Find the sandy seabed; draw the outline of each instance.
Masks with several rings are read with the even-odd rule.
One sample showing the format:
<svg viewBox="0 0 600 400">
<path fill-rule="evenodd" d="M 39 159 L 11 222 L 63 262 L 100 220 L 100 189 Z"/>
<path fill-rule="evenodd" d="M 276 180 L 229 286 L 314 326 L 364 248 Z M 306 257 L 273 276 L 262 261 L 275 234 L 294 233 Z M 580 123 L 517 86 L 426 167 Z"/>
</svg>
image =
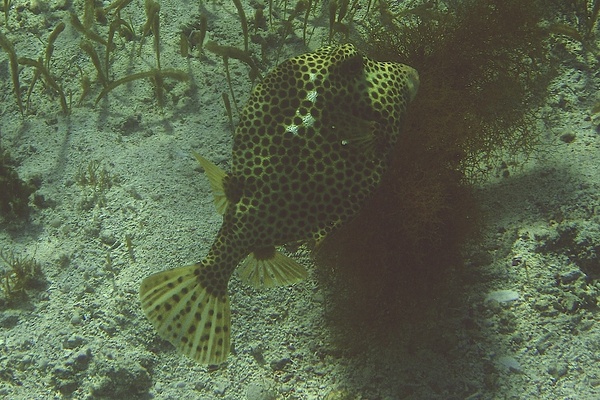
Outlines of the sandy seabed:
<svg viewBox="0 0 600 400">
<path fill-rule="evenodd" d="M 221 97 L 228 87 L 221 58 L 210 54 L 185 58 L 179 54 L 180 25 L 198 20 L 199 5 L 173 0 L 161 2 L 161 60 L 163 68 L 176 68 L 191 74 L 191 82 L 166 81 L 167 103 L 159 108 L 150 81 L 140 80 L 118 88 L 94 105 L 100 87 L 94 82 L 92 94 L 78 104 L 80 71 L 94 79 L 96 70 L 77 46 L 82 35 L 70 26 L 64 3 L 54 1 L 44 4 L 14 0 L 11 13 L 12 30 L 2 32 L 13 41 L 18 54 L 36 59 L 45 49 L 37 37 L 45 38 L 60 20 L 67 26 L 56 42 L 51 72 L 74 92 L 70 116 L 61 116 L 59 100 L 39 81 L 23 118 L 14 99 L 7 54 L 0 51 L 0 128 L 2 144 L 17 162 L 20 177 L 41 181 L 42 207 L 34 207 L 28 223 L 1 223 L 0 248 L 39 261 L 44 283 L 18 302 L 0 303 L 0 396 L 12 399 L 54 398 L 277 399 L 600 399 L 600 331 L 598 305 L 600 298 L 600 138 L 597 122 L 590 113 L 599 83 L 598 64 L 574 45 L 566 50 L 560 78 L 553 82 L 548 103 L 539 113 L 544 144 L 522 168 L 483 183 L 476 191 L 487 222 L 481 237 L 466 248 L 466 266 L 453 284 L 457 285 L 451 309 L 440 318 L 405 325 L 383 343 L 364 337 L 364 346 L 348 348 L 333 336 L 326 314 L 331 289 L 318 280 L 307 252 L 301 249 L 295 255 L 311 268 L 308 280 L 296 286 L 260 291 L 242 285 L 235 276 L 230 284 L 234 349 L 226 364 L 217 369 L 198 365 L 180 355 L 156 334 L 139 307 L 138 287 L 148 274 L 198 261 L 206 252 L 221 221 L 214 209 L 209 185 L 192 156 L 194 150 L 226 168 L 230 156 L 231 130 Z M 151 36 L 142 42 L 117 40 L 110 73 L 113 79 L 155 67 L 155 58 Z M 210 19 L 208 39 L 241 47 L 241 32 L 234 4 L 212 2 L 204 9 Z M 230 60 L 233 85 L 239 105 L 243 104 L 251 88 L 245 64 Z M 99 190 L 80 182 L 91 162 L 98 162 L 98 172 L 105 170 L 112 183 Z M 141 2 L 135 2 L 123 11 L 137 28 L 145 19 Z M 292 34 L 280 54 L 282 59 L 303 51 L 301 38 Z M 313 49 L 326 34 L 324 25 L 314 34 Z M 29 86 L 32 68 L 21 74 L 21 85 Z"/>
</svg>

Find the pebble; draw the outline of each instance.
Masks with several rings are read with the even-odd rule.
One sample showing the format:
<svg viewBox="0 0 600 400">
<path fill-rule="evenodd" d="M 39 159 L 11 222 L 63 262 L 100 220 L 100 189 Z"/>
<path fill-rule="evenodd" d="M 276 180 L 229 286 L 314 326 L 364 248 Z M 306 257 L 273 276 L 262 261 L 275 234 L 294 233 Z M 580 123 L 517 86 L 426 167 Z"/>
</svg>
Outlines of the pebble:
<svg viewBox="0 0 600 400">
<path fill-rule="evenodd" d="M 279 371 L 284 369 L 287 364 L 291 362 L 292 361 L 288 358 L 285 358 L 285 357 L 278 360 L 275 360 L 270 363 L 271 368 L 275 371 Z"/>
<path fill-rule="evenodd" d="M 126 188 L 127 191 L 133 198 L 137 200 L 141 200 L 143 198 L 136 189 L 135 187 L 131 186 L 130 186 Z"/>
<path fill-rule="evenodd" d="M 51 8 L 51 10 L 67 10 L 69 6 L 69 0 L 56 0 L 50 2 Z"/>
<path fill-rule="evenodd" d="M 514 357 L 508 356 L 500 356 L 497 361 L 500 365 L 512 372 L 522 373 L 522 369 L 520 364 Z"/>
<path fill-rule="evenodd" d="M 318 303 L 323 303 L 325 300 L 324 295 L 321 293 L 315 293 L 313 297 L 313 300 Z"/>
<path fill-rule="evenodd" d="M 548 338 L 542 338 L 542 339 L 538 341 L 535 345 L 536 351 L 540 354 L 545 354 L 545 352 L 549 349 L 552 344 L 552 342 L 548 340 L 546 339 Z"/>
<path fill-rule="evenodd" d="M 74 312 L 74 313 L 70 320 L 71 324 L 75 325 L 79 325 L 83 322 L 81 317 L 79 313 L 78 312 Z"/>
<path fill-rule="evenodd" d="M 84 350 L 86 351 L 81 351 L 77 353 L 73 359 L 74 359 L 75 363 L 80 365 L 88 363 L 91 357 L 91 350 L 89 349 Z"/>
<path fill-rule="evenodd" d="M 18 370 L 23 371 L 27 369 L 27 367 L 33 363 L 33 360 L 31 356 L 29 355 L 24 355 L 19 362 L 19 364 L 17 367 Z"/>
<path fill-rule="evenodd" d="M 102 230 L 99 235 L 99 240 L 100 238 L 101 242 L 109 246 L 113 246 L 117 243 L 117 239 L 112 232 L 109 232 Z"/>
<path fill-rule="evenodd" d="M 68 349 L 73 349 L 78 347 L 82 345 L 85 341 L 85 340 L 82 336 L 76 335 L 71 335 L 70 337 L 66 339 L 63 343 L 63 348 Z"/>
<path fill-rule="evenodd" d="M 39 0 L 29 0 L 31 1 L 26 4 L 26 6 L 32 13 L 37 15 L 46 10 L 47 9 L 47 5 L 43 2 Z"/>
<path fill-rule="evenodd" d="M 61 218 L 57 217 L 55 217 L 49 221 L 49 225 L 54 228 L 58 228 L 61 226 L 63 222 Z"/>
<path fill-rule="evenodd" d="M 575 312 L 579 309 L 580 305 L 579 299 L 575 296 L 571 295 L 568 295 L 564 300 L 562 305 L 565 311 L 571 313 Z"/>
<path fill-rule="evenodd" d="M 215 394 L 219 395 L 223 395 L 227 389 L 229 385 L 229 383 L 227 381 L 223 380 L 219 380 L 214 383 L 214 387 L 213 390 Z"/>
<path fill-rule="evenodd" d="M 286 384 L 283 384 L 283 385 L 279 387 L 279 392 L 283 394 L 290 393 L 295 389 L 290 385 Z"/>
<path fill-rule="evenodd" d="M 268 388 L 261 384 L 257 383 L 250 383 L 246 389 L 246 400 L 271 400 L 276 399 L 274 395 Z"/>
<path fill-rule="evenodd" d="M 560 140 L 564 142 L 565 143 L 570 143 L 574 141 L 576 137 L 575 133 L 571 132 L 566 132 L 560 135 Z"/>
<path fill-rule="evenodd" d="M 502 311 L 502 308 L 499 302 L 493 299 L 489 299 L 491 300 L 487 300 L 485 304 L 486 304 L 487 308 L 493 313 L 498 313 Z"/>
<path fill-rule="evenodd" d="M 488 293 L 485 300 L 486 302 L 494 300 L 500 303 L 506 303 L 514 301 L 519 299 L 519 295 L 518 292 L 511 290 L 499 290 Z"/>
<path fill-rule="evenodd" d="M 566 284 L 571 283 L 575 281 L 582 275 L 581 271 L 577 270 L 573 270 L 571 271 L 561 275 L 560 278 L 561 283 Z"/>
<path fill-rule="evenodd" d="M 583 320 L 579 325 L 579 327 L 578 327 L 580 331 L 586 331 L 590 329 L 594 326 L 594 321 L 592 320 Z"/>
<path fill-rule="evenodd" d="M 557 364 L 554 364 L 548 367 L 547 371 L 553 378 L 557 379 L 567 374 L 568 370 L 568 365 L 565 363 L 561 363 Z"/>
</svg>

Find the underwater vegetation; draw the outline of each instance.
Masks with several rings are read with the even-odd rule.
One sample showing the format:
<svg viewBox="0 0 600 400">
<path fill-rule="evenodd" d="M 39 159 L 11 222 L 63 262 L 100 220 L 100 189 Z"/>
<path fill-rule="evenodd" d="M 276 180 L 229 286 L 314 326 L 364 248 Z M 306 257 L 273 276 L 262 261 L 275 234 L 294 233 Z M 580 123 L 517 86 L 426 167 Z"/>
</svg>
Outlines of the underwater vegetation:
<svg viewBox="0 0 600 400">
<path fill-rule="evenodd" d="M 171 87 L 166 81 L 186 82 L 190 78 L 188 72 L 164 67 L 161 62 L 161 50 L 165 45 L 160 38 L 161 14 L 160 3 L 154 0 L 143 0 L 146 21 L 134 23 L 131 14 L 136 12 L 132 0 L 118 0 L 102 5 L 93 0 L 65 4 L 56 10 L 63 20 L 53 24 L 56 14 L 46 21 L 46 30 L 28 33 L 38 37 L 43 46 L 37 57 L 22 57 L 18 37 L 22 32 L 15 20 L 20 20 L 10 0 L 5 0 L 3 6 L 4 15 L 3 30 L 0 34 L 0 48 L 8 55 L 12 87 L 17 107 L 22 115 L 36 113 L 31 101 L 38 92 L 57 100 L 62 114 L 69 115 L 74 105 L 79 107 L 92 92 L 96 91 L 95 105 L 117 87 L 136 81 L 149 80 L 154 89 L 156 102 L 161 108 L 167 101 L 166 95 Z M 355 16 L 361 9 L 374 10 L 377 0 L 346 0 L 332 1 L 326 4 L 313 0 L 301 0 L 294 2 L 283 0 L 270 0 L 264 3 L 252 2 L 248 5 L 238 0 L 233 0 L 240 23 L 242 43 L 240 47 L 217 43 L 213 40 L 205 42 L 209 29 L 208 12 L 205 7 L 211 2 L 199 2 L 200 16 L 181 27 L 179 45 L 182 57 L 204 56 L 205 49 L 222 57 L 228 81 L 231 87 L 228 60 L 235 59 L 247 64 L 251 81 L 259 80 L 266 67 L 278 64 L 283 56 L 285 46 L 294 41 L 294 35 L 301 39 L 302 47 L 315 46 L 313 21 L 328 19 L 329 35 L 321 44 L 347 42 L 353 29 Z M 125 51 L 129 51 L 130 63 L 140 56 L 146 41 L 151 36 L 156 63 L 154 67 L 144 71 L 135 71 L 124 76 L 114 76 L 115 62 Z M 77 48 L 70 52 L 79 52 L 86 63 L 52 59 L 56 49 L 62 47 L 71 47 L 74 43 Z M 226 107 L 230 96 L 235 110 L 239 107 L 232 89 L 227 98 L 223 97 Z M 29 5 L 39 12 L 48 12 L 49 4 Z M 254 11 L 252 17 L 245 12 L 250 6 Z M 225 6 L 212 1 L 212 6 Z M 89 72 L 92 67 L 96 77 Z M 173 96 L 174 103 L 179 99 Z"/>
<path fill-rule="evenodd" d="M 403 134 L 396 148 L 392 165 L 374 196 L 354 220 L 326 239 L 316 254 L 318 263 L 343 272 L 343 284 L 350 295 L 340 298 L 333 314 L 355 328 L 378 321 L 382 325 L 398 323 L 409 316 L 421 316 L 427 306 L 438 300 L 441 288 L 451 289 L 447 282 L 452 271 L 462 264 L 461 248 L 478 227 L 479 214 L 472 190 L 473 184 L 485 178 L 501 164 L 531 153 L 539 142 L 539 134 L 534 129 L 536 107 L 544 102 L 549 81 L 556 76 L 555 68 L 549 61 L 548 31 L 542 27 L 544 12 L 539 2 L 512 0 L 453 1 L 451 8 L 432 2 L 398 14 L 390 12 L 383 1 L 378 2 L 380 18 L 369 20 L 366 52 L 374 58 L 402 62 L 415 67 L 421 76 L 419 93 L 408 111 Z"/>
<path fill-rule="evenodd" d="M 20 256 L 9 250 L 10 251 L 0 251 L 0 259 L 3 268 L 0 271 L 0 275 L 2 294 L 5 300 L 10 303 L 12 301 L 26 295 L 26 290 L 34 288 L 40 285 L 44 281 L 40 263 L 36 261 L 34 257 Z"/>
<path fill-rule="evenodd" d="M 61 85 L 57 84 L 56 77 L 50 71 L 51 57 L 54 50 L 54 44 L 60 33 L 65 29 L 65 24 L 61 22 L 57 25 L 48 38 L 44 54 L 37 59 L 38 60 L 26 57 L 17 57 L 17 54 L 12 44 L 6 36 L 0 33 L 0 46 L 8 53 L 11 70 L 11 74 L 13 85 L 13 89 L 21 116 L 29 109 L 29 101 L 34 88 L 38 80 L 42 78 L 46 86 L 59 97 L 61 108 L 65 115 L 69 113 L 70 106 L 67 102 L 67 98 Z M 27 93 L 26 101 L 27 107 L 24 107 L 22 97 L 18 65 L 28 66 L 34 69 L 34 71 Z"/>
<path fill-rule="evenodd" d="M 19 219 L 27 219 L 30 213 L 29 198 L 37 189 L 36 185 L 32 182 L 26 182 L 20 178 L 16 170 L 17 164 L 8 151 L 2 147 L 0 142 L 0 216 L 8 221 L 13 221 Z"/>
<path fill-rule="evenodd" d="M 118 179 L 108 171 L 101 161 L 97 160 L 90 160 L 87 164 L 83 163 L 79 166 L 78 170 L 74 178 L 75 182 L 82 188 L 82 199 L 79 206 L 83 209 L 90 209 L 97 205 L 101 207 L 106 204 L 106 193 Z"/>
<path fill-rule="evenodd" d="M 375 1 L 349 0 L 331 1 L 324 3 L 313 0 L 299 0 L 294 3 L 287 0 L 269 0 L 263 4 L 256 2 L 249 2 L 254 11 L 252 18 L 247 16 L 241 1 L 233 0 L 240 23 L 243 42 L 242 46 L 222 45 L 213 40 L 205 42 L 208 26 L 207 12 L 201 7 L 202 14 L 182 26 L 180 34 L 180 52 L 183 57 L 195 57 L 206 58 L 205 50 L 218 56 L 222 57 L 224 69 L 230 93 L 223 93 L 223 100 L 228 116 L 232 121 L 232 103 L 239 116 L 240 109 L 232 86 L 229 59 L 237 60 L 247 65 L 249 69 L 248 74 L 250 81 L 254 83 L 262 79 L 262 73 L 267 67 L 280 64 L 285 44 L 294 43 L 294 33 L 296 37 L 296 44 L 302 43 L 295 51 L 300 52 L 312 47 L 316 48 L 322 45 L 348 42 L 356 13 L 365 7 L 368 12 Z M 325 39 L 313 37 L 317 26 L 312 23 L 327 16 L 329 27 L 329 34 Z"/>
<path fill-rule="evenodd" d="M 117 87 L 138 80 L 149 80 L 154 88 L 158 105 L 162 107 L 166 101 L 165 95 L 167 91 L 165 80 L 186 81 L 190 78 L 186 72 L 168 68 L 162 68 L 160 54 L 161 45 L 160 36 L 160 4 L 152 0 L 145 0 L 146 21 L 138 32 L 137 27 L 132 26 L 131 19 L 122 18 L 121 13 L 132 1 L 117 0 L 105 7 L 99 7 L 94 0 L 85 0 L 83 4 L 83 18 L 73 11 L 69 12 L 68 24 L 82 37 L 78 43 L 80 52 L 88 58 L 96 72 L 96 79 L 91 79 L 85 72 L 86 66 L 75 64 L 80 77 L 80 88 L 77 89 L 68 84 L 78 76 L 73 74 L 71 62 L 61 66 L 62 70 L 54 71 L 52 56 L 57 45 L 57 40 L 68 25 L 64 22 L 57 23 L 45 41 L 45 47 L 38 58 L 20 57 L 11 39 L 19 32 L 0 32 L 0 46 L 8 56 L 13 90 L 18 108 L 21 114 L 34 113 L 30 102 L 37 82 L 42 80 L 45 94 L 58 98 L 62 113 L 67 116 L 72 109 L 76 92 L 79 91 L 77 106 L 92 92 L 96 84 L 102 88 L 96 98 L 95 104 Z M 135 72 L 113 80 L 111 69 L 116 52 L 128 43 L 134 48 L 139 45 L 139 50 L 130 53 L 140 55 L 145 39 L 152 35 L 156 66 L 146 71 Z M 5 26 L 9 26 L 9 16 L 10 2 L 4 2 Z M 20 75 L 26 75 L 31 70 L 31 79 L 27 86 L 22 85 Z M 61 45 L 69 42 L 64 40 Z"/>
<path fill-rule="evenodd" d="M 581 43 L 584 48 L 597 56 L 599 52 L 595 39 L 596 38 L 595 31 L 596 26 L 600 12 L 600 0 L 571 0 L 567 1 L 559 0 L 554 0 L 552 5 L 560 12 L 560 18 L 549 26 L 549 30 L 553 33 L 569 37 Z"/>
</svg>

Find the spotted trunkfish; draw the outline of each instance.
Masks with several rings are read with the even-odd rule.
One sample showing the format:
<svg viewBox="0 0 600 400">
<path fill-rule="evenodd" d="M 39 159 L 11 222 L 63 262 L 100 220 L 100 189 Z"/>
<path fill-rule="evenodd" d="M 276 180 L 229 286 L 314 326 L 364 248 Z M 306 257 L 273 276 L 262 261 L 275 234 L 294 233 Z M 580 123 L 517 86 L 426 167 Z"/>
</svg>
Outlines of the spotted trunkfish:
<svg viewBox="0 0 600 400">
<path fill-rule="evenodd" d="M 390 154 L 400 134 L 403 115 L 418 89 L 419 81 L 417 72 L 406 64 L 372 61 L 350 44 L 326 47 L 286 60 L 274 69 L 253 90 L 234 134 L 231 171 L 226 172 L 198 154 L 194 154 L 209 179 L 217 211 L 223 215 L 223 222 L 207 255 L 198 263 L 157 273 L 143 280 L 139 294 L 143 311 L 162 337 L 173 344 L 178 351 L 202 364 L 217 364 L 225 361 L 230 351 L 231 322 L 228 283 L 233 272 L 238 267 L 241 279 L 257 287 L 269 287 L 296 283 L 306 277 L 307 272 L 303 266 L 277 250 L 275 246 L 312 240 L 318 242 L 333 230 L 356 214 L 380 182 L 389 162 Z"/>
</svg>

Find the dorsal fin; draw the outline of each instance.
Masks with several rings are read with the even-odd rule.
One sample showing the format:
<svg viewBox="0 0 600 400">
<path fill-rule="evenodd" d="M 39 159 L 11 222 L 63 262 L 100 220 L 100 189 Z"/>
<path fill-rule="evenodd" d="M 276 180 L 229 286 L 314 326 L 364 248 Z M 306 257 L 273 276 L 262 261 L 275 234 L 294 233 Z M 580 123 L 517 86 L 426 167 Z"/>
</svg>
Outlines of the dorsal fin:
<svg viewBox="0 0 600 400">
<path fill-rule="evenodd" d="M 223 215 L 228 205 L 228 200 L 226 196 L 223 183 L 225 178 L 227 176 L 226 172 L 207 159 L 192 151 L 193 155 L 205 171 L 206 175 L 208 178 L 213 192 L 215 205 L 217 213 Z"/>
</svg>

